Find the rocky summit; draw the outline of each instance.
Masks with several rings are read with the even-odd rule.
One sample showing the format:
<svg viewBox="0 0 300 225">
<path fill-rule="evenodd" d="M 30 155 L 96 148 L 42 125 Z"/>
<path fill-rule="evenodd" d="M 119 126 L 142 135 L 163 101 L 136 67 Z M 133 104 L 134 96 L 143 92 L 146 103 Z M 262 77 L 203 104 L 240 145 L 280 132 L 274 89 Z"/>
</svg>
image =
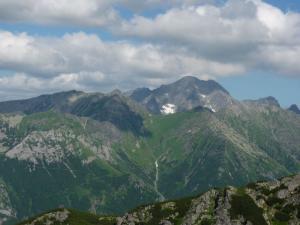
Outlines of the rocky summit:
<svg viewBox="0 0 300 225">
<path fill-rule="evenodd" d="M 221 189 L 212 189 L 198 196 L 176 200 L 141 206 L 128 212 L 122 216 L 98 216 L 69 209 L 60 209 L 49 212 L 28 220 L 18 225 L 33 225 L 46 224 L 50 225 L 54 224 L 67 225 L 126 225 L 215 225 L 275 225 L 281 224 L 292 225 L 300 225 L 300 175 L 283 178 L 269 182 L 263 182 L 251 183 L 244 187 L 228 187 Z"/>
<path fill-rule="evenodd" d="M 203 106 L 214 112 L 221 109 L 230 104 L 234 101 L 230 96 L 227 90 L 226 90 L 220 85 L 216 82 L 212 80 L 204 81 L 191 76 L 187 76 L 171 84 L 163 85 L 158 88 L 151 90 L 143 88 L 134 90 L 131 94 L 130 97 L 146 107 L 150 111 L 153 113 L 157 113 L 168 114 L 178 112 L 187 111 L 192 109 L 198 106 Z M 165 108 L 170 106 L 169 105 L 173 106 L 175 110 L 168 111 L 166 112 Z"/>
<path fill-rule="evenodd" d="M 139 89 L 129 94 L 117 90 L 107 94 L 71 91 L 39 96 L 31 99 L 0 102 L 0 222 L 6 225 L 12 224 L 48 210 L 61 207 L 65 209 L 74 208 L 70 215 L 78 209 L 104 215 L 121 214 L 142 204 L 186 197 L 207 191 L 214 187 L 222 188 L 228 185 L 239 186 L 259 180 L 271 180 L 300 172 L 300 115 L 281 107 L 273 96 L 257 100 L 237 101 L 219 84 L 214 81 L 203 81 L 193 77 L 185 77 L 171 84 L 165 85 L 153 90 Z M 209 194 L 213 200 L 222 195 L 214 188 Z M 226 195 L 237 193 L 237 189 L 226 189 Z M 64 218 L 68 214 L 65 210 L 58 218 Z M 172 208 L 166 208 L 171 214 Z M 175 219 L 168 221 L 174 223 Z"/>
<path fill-rule="evenodd" d="M 296 104 L 291 105 L 288 109 L 289 110 L 297 114 L 300 114 L 300 110 Z"/>
</svg>

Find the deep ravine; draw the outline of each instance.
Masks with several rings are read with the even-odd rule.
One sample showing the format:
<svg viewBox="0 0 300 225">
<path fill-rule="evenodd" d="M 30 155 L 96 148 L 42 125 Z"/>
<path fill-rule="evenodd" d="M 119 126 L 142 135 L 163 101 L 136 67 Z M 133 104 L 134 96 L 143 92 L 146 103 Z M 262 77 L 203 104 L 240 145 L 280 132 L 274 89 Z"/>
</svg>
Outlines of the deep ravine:
<svg viewBox="0 0 300 225">
<path fill-rule="evenodd" d="M 154 188 L 158 196 L 158 199 L 156 200 L 160 201 L 164 201 L 165 199 L 165 197 L 163 195 L 158 189 L 159 173 L 159 167 L 158 160 L 155 161 L 156 176 L 155 174 Z"/>
</svg>

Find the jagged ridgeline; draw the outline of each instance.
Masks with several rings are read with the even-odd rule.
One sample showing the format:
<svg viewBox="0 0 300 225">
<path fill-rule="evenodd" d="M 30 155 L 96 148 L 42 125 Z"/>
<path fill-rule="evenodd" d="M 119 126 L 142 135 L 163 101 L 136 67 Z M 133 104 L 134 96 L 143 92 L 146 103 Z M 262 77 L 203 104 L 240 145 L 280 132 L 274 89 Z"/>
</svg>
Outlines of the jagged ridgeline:
<svg viewBox="0 0 300 225">
<path fill-rule="evenodd" d="M 98 216 L 69 209 L 59 209 L 48 212 L 19 224 L 20 225 L 58 224 L 65 225 L 134 225 L 216 225 L 228 225 L 241 224 L 263 225 L 300 224 L 300 175 L 284 178 L 278 181 L 252 183 L 245 187 L 238 188 L 230 187 L 222 189 L 213 189 L 199 196 L 170 201 L 142 206 L 130 211 L 123 216 L 118 217 L 114 216 Z"/>
<path fill-rule="evenodd" d="M 244 185 L 252 181 L 272 179 L 300 172 L 300 115 L 292 111 L 281 108 L 276 99 L 270 97 L 257 100 L 237 101 L 222 87 L 214 81 L 201 81 L 193 77 L 186 77 L 170 85 L 164 85 L 155 90 L 139 89 L 129 93 L 114 92 L 107 94 L 72 91 L 40 96 L 32 99 L 4 102 L 0 103 L 0 223 L 11 224 L 50 209 L 61 207 L 94 212 L 100 214 L 121 214 L 141 204 L 193 195 L 206 191 L 213 187 L 223 187 L 227 185 Z"/>
</svg>

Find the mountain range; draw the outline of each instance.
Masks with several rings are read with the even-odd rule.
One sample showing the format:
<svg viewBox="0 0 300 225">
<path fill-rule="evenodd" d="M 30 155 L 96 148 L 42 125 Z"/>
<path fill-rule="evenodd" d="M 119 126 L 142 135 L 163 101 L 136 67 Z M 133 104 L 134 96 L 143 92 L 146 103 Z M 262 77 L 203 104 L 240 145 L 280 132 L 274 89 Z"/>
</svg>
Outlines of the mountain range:
<svg viewBox="0 0 300 225">
<path fill-rule="evenodd" d="M 291 110 L 283 109 L 274 97 L 268 97 L 256 100 L 237 101 L 221 85 L 214 81 L 203 81 L 193 77 L 185 77 L 173 83 L 153 90 L 142 88 L 129 92 L 114 91 L 108 94 L 71 91 L 39 96 L 31 99 L 0 102 L 0 223 L 11 224 L 47 210 L 60 207 L 71 208 L 104 214 L 121 214 L 141 204 L 193 195 L 206 191 L 213 187 L 223 187 L 227 185 L 244 185 L 250 182 L 263 179 L 272 180 L 276 178 L 300 172 L 300 115 Z"/>
<path fill-rule="evenodd" d="M 281 224 L 291 224 L 295 225 L 299 224 L 300 218 L 300 175 L 297 176 L 287 177 L 270 182 L 260 182 L 248 184 L 246 187 L 228 187 L 220 189 L 212 189 L 202 194 L 197 196 L 141 206 L 129 211 L 122 216 L 100 216 L 63 208 L 51 211 L 30 219 L 19 224 L 19 225 L 58 224 L 65 225 L 70 224 L 83 225 L 139 225 L 137 224 L 152 225 L 156 224 L 165 225 L 171 225 L 176 224 L 181 225 L 225 225 L 242 224 L 265 225 L 270 224 L 274 225 Z"/>
</svg>

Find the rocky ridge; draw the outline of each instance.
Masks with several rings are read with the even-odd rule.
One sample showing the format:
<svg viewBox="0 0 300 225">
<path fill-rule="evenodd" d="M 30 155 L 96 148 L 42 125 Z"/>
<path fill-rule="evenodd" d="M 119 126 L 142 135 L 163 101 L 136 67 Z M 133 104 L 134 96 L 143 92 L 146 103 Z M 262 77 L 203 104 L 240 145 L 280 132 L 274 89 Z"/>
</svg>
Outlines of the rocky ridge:
<svg viewBox="0 0 300 225">
<path fill-rule="evenodd" d="M 115 225 L 218 225 L 275 225 L 279 224 L 296 225 L 300 225 L 300 175 L 296 175 L 269 182 L 260 182 L 248 184 L 246 187 L 227 187 L 223 189 L 212 189 L 199 196 L 141 206 L 119 217 L 109 216 L 100 216 L 90 215 L 89 220 L 87 219 L 87 215 L 82 216 L 81 219 L 86 218 L 83 223 L 72 223 L 75 216 L 76 212 L 66 209 L 60 209 L 37 217 L 21 223 L 23 225 L 36 225 L 41 223 L 46 224 L 60 224 L 62 225 L 67 224 L 71 225 L 80 224 Z"/>
</svg>

